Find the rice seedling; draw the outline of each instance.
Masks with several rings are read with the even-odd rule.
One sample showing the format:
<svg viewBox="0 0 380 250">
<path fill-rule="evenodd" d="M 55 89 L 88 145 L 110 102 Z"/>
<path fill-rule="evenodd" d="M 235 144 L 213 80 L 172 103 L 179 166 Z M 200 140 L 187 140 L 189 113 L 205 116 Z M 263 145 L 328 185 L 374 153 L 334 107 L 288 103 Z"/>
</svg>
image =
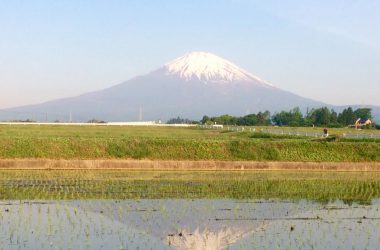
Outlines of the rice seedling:
<svg viewBox="0 0 380 250">
<path fill-rule="evenodd" d="M 219 239 L 218 244 L 234 249 L 291 249 L 298 248 L 315 249 L 338 248 L 373 249 L 378 245 L 380 232 L 378 216 L 380 189 L 380 173 L 353 173 L 336 172 L 327 174 L 322 172 L 230 172 L 122 171 L 118 170 L 100 171 L 89 170 L 67 171 L 24 171 L 0 170 L 0 248 L 27 248 L 31 249 L 52 248 L 72 249 L 101 247 L 109 249 L 136 249 L 182 249 L 198 242 L 210 245 L 212 239 Z"/>
</svg>

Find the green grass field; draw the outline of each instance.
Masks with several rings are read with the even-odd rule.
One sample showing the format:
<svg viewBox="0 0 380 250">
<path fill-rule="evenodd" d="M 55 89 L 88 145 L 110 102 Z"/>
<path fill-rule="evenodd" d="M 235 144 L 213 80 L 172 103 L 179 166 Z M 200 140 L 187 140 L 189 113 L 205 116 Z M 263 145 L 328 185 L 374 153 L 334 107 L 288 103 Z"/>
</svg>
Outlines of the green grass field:
<svg viewBox="0 0 380 250">
<path fill-rule="evenodd" d="M 320 138 L 314 138 L 286 135 L 278 135 L 248 132 L 233 132 L 225 130 L 214 130 L 195 128 L 154 127 L 75 126 L 4 125 L 0 127 L 0 158 L 6 159 L 23 158 L 68 159 L 136 159 L 187 160 L 231 160 L 280 161 L 314 161 L 347 162 L 380 161 L 380 140 L 372 139 L 350 139 L 342 138 L 335 140 L 327 140 Z M 342 129 L 329 129 L 331 135 L 338 134 L 354 130 Z M 320 131 L 321 127 L 313 130 Z"/>
</svg>

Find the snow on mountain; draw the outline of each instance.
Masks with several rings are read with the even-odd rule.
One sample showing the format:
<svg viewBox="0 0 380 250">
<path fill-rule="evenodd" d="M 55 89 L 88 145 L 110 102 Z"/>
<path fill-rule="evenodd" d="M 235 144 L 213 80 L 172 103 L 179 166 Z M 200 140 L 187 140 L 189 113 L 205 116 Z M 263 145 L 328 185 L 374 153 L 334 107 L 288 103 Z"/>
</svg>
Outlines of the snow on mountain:
<svg viewBox="0 0 380 250">
<path fill-rule="evenodd" d="M 197 79 L 205 83 L 219 83 L 223 84 L 227 83 L 231 84 L 241 82 L 250 82 L 265 86 L 272 86 L 272 85 L 251 74 L 232 63 L 222 58 L 210 53 L 202 52 L 191 52 L 168 63 L 164 67 L 167 75 L 173 75 L 178 76 L 186 81 Z"/>
</svg>

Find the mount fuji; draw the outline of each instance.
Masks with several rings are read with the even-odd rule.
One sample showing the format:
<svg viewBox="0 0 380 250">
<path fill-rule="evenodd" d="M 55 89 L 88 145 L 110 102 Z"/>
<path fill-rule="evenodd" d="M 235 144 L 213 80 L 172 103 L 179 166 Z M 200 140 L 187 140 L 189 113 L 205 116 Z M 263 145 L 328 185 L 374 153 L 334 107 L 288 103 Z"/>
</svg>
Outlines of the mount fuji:
<svg viewBox="0 0 380 250">
<path fill-rule="evenodd" d="M 325 106 L 333 107 L 324 103 L 310 99 L 282 90 L 242 69 L 232 63 L 213 54 L 202 52 L 193 52 L 176 59 L 166 64 L 162 67 L 146 75 L 136 77 L 110 88 L 74 97 L 50 101 L 45 103 L 8 109 L 0 113 L 0 120 L 13 119 L 55 120 L 68 121 L 70 115 L 74 121 L 86 121 L 94 118 L 109 121 L 130 121 L 139 119 L 150 120 L 166 120 L 176 116 L 199 120 L 204 115 L 214 116 L 223 114 L 240 115 L 267 110 L 274 112 L 299 107 L 303 110 L 309 108 Z"/>
</svg>

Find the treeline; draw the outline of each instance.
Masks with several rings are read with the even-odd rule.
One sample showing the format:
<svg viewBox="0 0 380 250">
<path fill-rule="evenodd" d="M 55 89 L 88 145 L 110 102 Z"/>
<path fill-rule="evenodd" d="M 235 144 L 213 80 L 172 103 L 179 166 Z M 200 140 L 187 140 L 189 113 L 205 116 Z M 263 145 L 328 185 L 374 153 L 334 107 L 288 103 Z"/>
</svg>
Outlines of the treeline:
<svg viewBox="0 0 380 250">
<path fill-rule="evenodd" d="M 237 117 L 228 115 L 224 115 L 217 117 L 212 117 L 204 116 L 200 122 L 203 124 L 213 124 L 215 123 L 225 125 L 231 125 L 246 126 L 263 125 L 261 126 L 267 125 L 271 125 L 271 116 L 269 111 L 264 111 L 266 112 L 260 112 L 256 114 L 251 114 L 241 117 Z"/>
<path fill-rule="evenodd" d="M 350 125 L 354 125 L 358 118 L 367 120 L 368 119 L 372 119 L 372 110 L 369 108 L 361 108 L 354 110 L 350 107 L 345 109 L 340 113 L 326 107 L 319 108 L 308 110 L 304 115 L 299 108 L 295 108 L 289 111 L 283 111 L 271 115 L 269 111 L 261 112 L 240 117 L 237 117 L 228 115 L 224 115 L 216 117 L 212 117 L 204 116 L 200 122 L 203 124 L 214 124 L 214 123 L 226 125 L 251 126 L 264 126 L 268 125 L 287 126 L 314 126 L 337 127 L 345 127 Z M 380 129 L 380 125 L 372 125 L 379 129 Z"/>
<path fill-rule="evenodd" d="M 288 112 L 284 111 L 275 114 L 272 118 L 273 123 L 280 126 L 282 125 L 289 126 L 311 126 L 313 125 L 318 126 L 339 127 L 343 127 L 355 124 L 355 123 L 359 118 L 367 120 L 373 118 L 371 109 L 367 108 L 361 108 L 354 110 L 350 107 L 345 109 L 340 113 L 335 112 L 332 108 L 331 110 L 326 107 L 321 107 L 323 108 L 313 109 L 307 112 L 304 116 L 298 107 Z"/>
<path fill-rule="evenodd" d="M 175 118 L 172 118 L 167 121 L 167 124 L 199 124 L 199 122 L 197 121 L 192 120 L 188 119 L 184 119 L 179 117 Z"/>
</svg>

